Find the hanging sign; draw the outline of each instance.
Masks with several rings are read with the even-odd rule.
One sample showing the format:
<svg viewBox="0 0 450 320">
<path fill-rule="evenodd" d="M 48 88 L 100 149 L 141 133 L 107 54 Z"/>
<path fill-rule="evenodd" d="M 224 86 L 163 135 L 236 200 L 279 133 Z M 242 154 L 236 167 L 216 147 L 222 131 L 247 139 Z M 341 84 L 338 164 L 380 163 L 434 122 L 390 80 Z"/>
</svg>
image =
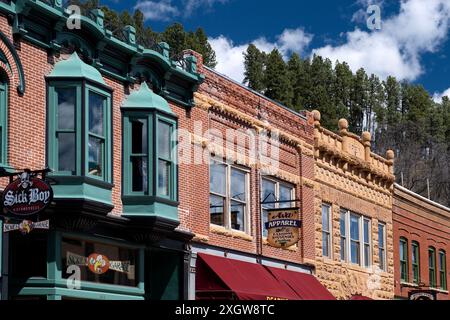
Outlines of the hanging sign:
<svg viewBox="0 0 450 320">
<path fill-rule="evenodd" d="M 28 234 L 35 229 L 48 230 L 49 228 L 49 220 L 42 221 L 38 222 L 34 222 L 27 220 L 25 220 L 20 223 L 16 224 L 13 224 L 7 223 L 3 225 L 3 232 L 8 232 L 15 231 L 19 230 L 24 235 Z"/>
<path fill-rule="evenodd" d="M 301 226 L 301 222 L 299 219 L 299 208 L 289 208 L 287 209 L 276 209 L 268 210 L 268 221 L 265 226 L 268 231 L 268 235 L 267 240 L 270 245 L 277 248 L 287 248 L 292 246 L 299 242 L 299 230 Z"/>
<path fill-rule="evenodd" d="M 122 273 L 134 274 L 134 266 L 130 265 L 130 261 L 110 261 L 107 256 L 95 253 L 92 254 L 87 257 L 81 256 L 67 251 L 66 261 L 68 266 L 72 265 L 85 266 L 93 273 L 101 275 L 105 273 L 110 270 Z"/>
<path fill-rule="evenodd" d="M 30 216 L 38 213 L 45 209 L 50 203 L 53 197 L 53 192 L 51 187 L 47 183 L 31 174 L 28 172 L 24 172 L 20 174 L 19 178 L 12 182 L 4 189 L 3 196 L 3 207 L 6 212 L 16 216 Z"/>
</svg>

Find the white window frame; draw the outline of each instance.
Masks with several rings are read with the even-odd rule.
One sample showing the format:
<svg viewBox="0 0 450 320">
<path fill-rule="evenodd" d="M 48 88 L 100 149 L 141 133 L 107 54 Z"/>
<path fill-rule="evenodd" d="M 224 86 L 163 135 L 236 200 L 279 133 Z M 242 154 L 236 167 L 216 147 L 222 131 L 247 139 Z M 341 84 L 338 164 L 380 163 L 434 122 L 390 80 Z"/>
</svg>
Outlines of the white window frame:
<svg viewBox="0 0 450 320">
<path fill-rule="evenodd" d="M 366 269 L 371 268 L 373 261 L 373 240 L 371 226 L 372 228 L 372 222 L 371 218 L 365 216 L 347 209 L 340 209 L 340 213 L 345 214 L 345 229 L 346 233 L 345 240 L 345 260 L 340 260 L 353 265 L 357 265 Z M 350 219 L 351 215 L 358 216 L 359 242 L 359 250 L 360 258 L 359 264 L 351 262 L 351 244 L 350 223 Z M 369 266 L 367 267 L 365 266 L 364 239 L 364 220 L 369 221 Z"/>
<path fill-rule="evenodd" d="M 263 182 L 264 180 L 269 181 L 275 184 L 275 197 L 278 201 L 280 198 L 280 186 L 283 186 L 288 188 L 291 189 L 291 195 L 292 203 L 295 203 L 295 198 L 296 186 L 287 182 L 272 177 L 266 176 L 261 176 L 260 191 L 259 197 L 261 198 L 261 194 Z M 263 216 L 263 211 L 264 211 L 262 202 L 267 199 L 262 199 L 260 200 L 261 204 L 261 213 L 260 211 L 261 217 L 261 234 L 264 239 L 268 237 L 264 235 L 265 228 Z M 280 203 L 275 203 L 274 205 L 275 209 L 284 208 L 281 206 L 280 208 Z"/>
<path fill-rule="evenodd" d="M 250 185 L 249 187 L 250 178 L 249 180 L 250 170 L 239 166 L 233 165 L 222 160 L 212 159 L 210 161 L 210 166 L 214 163 L 225 166 L 225 180 L 226 195 L 221 195 L 217 194 L 209 190 L 209 194 L 212 195 L 221 197 L 225 196 L 224 219 L 224 226 L 220 226 L 227 229 L 239 232 L 243 232 L 249 235 L 251 231 L 250 224 Z M 245 188 L 246 198 L 244 214 L 244 230 L 240 230 L 232 229 L 231 218 L 231 201 L 235 201 L 244 204 L 244 202 L 231 198 L 231 175 L 232 169 L 237 170 L 245 174 L 245 182 L 246 186 Z M 210 225 L 216 225 L 211 223 L 210 219 Z M 209 212 L 209 218 L 211 215 Z"/>
<path fill-rule="evenodd" d="M 322 254 L 324 258 L 332 259 L 333 257 L 332 242 L 333 244 L 332 237 L 332 233 L 333 235 L 332 228 L 332 221 L 333 217 L 332 212 L 332 205 L 328 203 L 322 203 L 321 209 L 322 229 Z M 323 227 L 323 211 L 324 207 L 327 208 L 328 222 L 328 231 L 325 231 Z M 328 255 L 323 255 L 323 236 L 325 232 L 327 235 Z"/>
<path fill-rule="evenodd" d="M 387 239 L 386 234 L 386 230 L 387 226 L 386 223 L 382 222 L 378 222 L 378 236 L 379 234 L 379 230 L 381 225 L 383 228 L 383 241 L 384 245 L 382 248 L 383 255 L 382 257 L 384 262 L 383 264 L 383 268 L 379 268 L 383 271 L 386 271 L 387 269 L 387 259 L 386 248 L 387 242 L 386 244 Z M 379 262 L 378 266 L 380 267 L 380 259 L 381 257 L 379 255 Z M 380 243 L 379 239 L 378 238 L 378 243 Z M 379 249 L 380 251 L 380 246 Z"/>
</svg>

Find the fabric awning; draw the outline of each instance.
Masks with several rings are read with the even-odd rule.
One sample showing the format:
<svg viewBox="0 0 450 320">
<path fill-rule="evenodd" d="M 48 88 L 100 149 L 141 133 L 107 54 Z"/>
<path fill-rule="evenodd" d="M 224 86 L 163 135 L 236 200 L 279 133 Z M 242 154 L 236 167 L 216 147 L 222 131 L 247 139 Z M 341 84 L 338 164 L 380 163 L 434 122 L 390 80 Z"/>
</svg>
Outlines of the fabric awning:
<svg viewBox="0 0 450 320">
<path fill-rule="evenodd" d="M 210 255 L 198 253 L 197 267 L 196 286 L 197 296 L 201 298 L 208 297 L 212 299 L 217 297 L 225 297 L 227 292 L 235 294 L 239 300 L 298 300 L 299 298 L 291 288 L 280 282 L 262 265 Z"/>
<path fill-rule="evenodd" d="M 283 282 L 291 288 L 298 295 L 300 300 L 336 300 L 336 298 L 312 275 L 304 273 L 287 270 L 271 267 L 266 267 L 273 275 L 276 278 L 281 282 Z"/>
<path fill-rule="evenodd" d="M 258 264 L 252 263 L 199 253 L 197 263 L 196 289 L 198 298 L 219 299 L 226 297 L 231 298 L 233 293 L 239 300 L 336 300 L 330 292 L 312 275 L 265 266 Z"/>
</svg>

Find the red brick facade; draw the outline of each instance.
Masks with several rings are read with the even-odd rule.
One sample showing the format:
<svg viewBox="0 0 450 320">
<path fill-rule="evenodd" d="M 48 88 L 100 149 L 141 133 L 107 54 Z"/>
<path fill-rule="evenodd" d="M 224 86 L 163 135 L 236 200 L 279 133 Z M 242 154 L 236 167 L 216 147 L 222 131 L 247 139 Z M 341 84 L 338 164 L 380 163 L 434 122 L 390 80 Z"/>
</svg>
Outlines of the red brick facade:
<svg viewBox="0 0 450 320">
<path fill-rule="evenodd" d="M 436 280 L 436 289 L 431 289 L 435 291 L 438 300 L 450 300 L 450 296 L 447 290 L 438 289 L 444 286 L 440 283 L 439 270 L 438 251 L 443 250 L 447 253 L 446 258 L 446 265 L 448 266 L 450 262 L 448 254 L 450 247 L 450 209 L 428 200 L 408 190 L 396 185 L 394 192 L 393 211 L 394 233 L 394 254 L 395 276 L 395 296 L 401 298 L 409 298 L 409 291 L 424 290 L 429 290 L 430 288 L 428 261 L 428 251 L 429 247 L 435 248 L 436 256 Z M 407 265 L 408 275 L 407 281 L 402 281 L 400 271 L 400 256 L 399 254 L 401 238 L 406 240 L 408 251 L 408 261 Z M 413 282 L 413 278 L 411 248 L 413 240 L 419 244 L 420 280 L 418 284 Z M 447 268 L 447 281 L 449 276 Z"/>
</svg>

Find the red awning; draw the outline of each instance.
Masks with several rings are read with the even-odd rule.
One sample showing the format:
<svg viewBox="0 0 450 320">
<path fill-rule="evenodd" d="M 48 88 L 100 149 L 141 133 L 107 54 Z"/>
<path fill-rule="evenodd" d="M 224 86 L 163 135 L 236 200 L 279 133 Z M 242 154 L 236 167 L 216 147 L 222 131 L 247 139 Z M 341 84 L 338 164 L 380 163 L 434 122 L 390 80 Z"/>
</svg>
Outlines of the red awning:
<svg viewBox="0 0 450 320">
<path fill-rule="evenodd" d="M 292 300 L 297 300 L 299 299 L 295 292 L 289 287 L 283 283 L 281 283 L 269 273 L 265 267 L 259 264 L 250 263 L 231 259 L 203 254 L 198 254 L 197 266 L 196 287 L 197 295 L 200 299 L 207 297 L 212 299 L 217 297 L 222 298 L 226 296 L 226 292 L 235 294 L 239 300 L 269 300 L 273 299 Z"/>
<path fill-rule="evenodd" d="M 316 279 L 313 275 L 287 270 L 271 267 L 266 267 L 273 275 L 276 278 L 281 282 L 283 282 L 294 290 L 301 300 L 336 300 L 336 298 Z"/>
<path fill-rule="evenodd" d="M 299 300 L 336 300 L 330 292 L 312 275 L 291 271 L 230 259 L 199 253 L 197 263 L 196 289 L 198 298 L 218 299 L 231 298 L 233 293 L 241 300 L 265 300 L 276 299 Z"/>
</svg>

